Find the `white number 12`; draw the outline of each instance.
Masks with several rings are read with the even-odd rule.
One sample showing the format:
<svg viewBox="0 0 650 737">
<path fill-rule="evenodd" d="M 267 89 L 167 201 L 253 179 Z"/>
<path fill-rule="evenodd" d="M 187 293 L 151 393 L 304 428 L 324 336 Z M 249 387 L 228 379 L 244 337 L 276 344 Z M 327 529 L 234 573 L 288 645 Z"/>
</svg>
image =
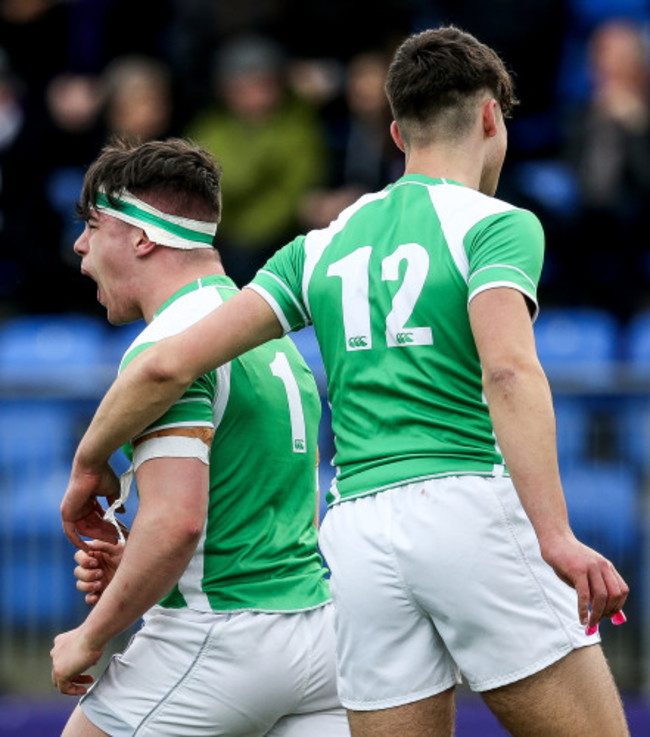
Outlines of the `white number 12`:
<svg viewBox="0 0 650 737">
<path fill-rule="evenodd" d="M 393 253 L 381 261 L 381 277 L 383 281 L 398 281 L 400 263 L 406 259 L 407 265 L 403 280 L 392 300 L 392 308 L 385 321 L 385 334 L 387 347 L 400 347 L 434 344 L 431 327 L 405 327 L 412 314 L 423 288 L 429 268 L 429 256 L 425 248 L 416 243 L 407 243 L 399 246 Z M 369 263 L 372 249 L 369 245 L 357 249 L 329 266 L 327 275 L 342 278 L 342 305 L 346 347 L 348 351 L 370 349 L 372 345 L 369 296 Z"/>
</svg>

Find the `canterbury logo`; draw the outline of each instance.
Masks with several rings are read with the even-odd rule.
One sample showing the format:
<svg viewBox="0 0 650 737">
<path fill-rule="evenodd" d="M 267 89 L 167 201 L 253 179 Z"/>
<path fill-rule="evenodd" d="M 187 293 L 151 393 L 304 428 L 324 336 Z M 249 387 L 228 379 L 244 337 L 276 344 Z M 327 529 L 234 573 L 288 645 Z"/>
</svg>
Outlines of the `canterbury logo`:
<svg viewBox="0 0 650 737">
<path fill-rule="evenodd" d="M 412 333 L 408 332 L 400 332 L 396 334 L 396 340 L 398 344 L 402 344 L 413 343 L 413 338 Z"/>
<path fill-rule="evenodd" d="M 305 449 L 305 444 L 304 440 L 300 439 L 295 439 L 294 442 L 294 449 L 298 450 L 302 450 L 301 451 Z"/>
<path fill-rule="evenodd" d="M 352 348 L 366 347 L 367 345 L 366 336 L 356 336 L 348 339 L 348 346 Z"/>
</svg>

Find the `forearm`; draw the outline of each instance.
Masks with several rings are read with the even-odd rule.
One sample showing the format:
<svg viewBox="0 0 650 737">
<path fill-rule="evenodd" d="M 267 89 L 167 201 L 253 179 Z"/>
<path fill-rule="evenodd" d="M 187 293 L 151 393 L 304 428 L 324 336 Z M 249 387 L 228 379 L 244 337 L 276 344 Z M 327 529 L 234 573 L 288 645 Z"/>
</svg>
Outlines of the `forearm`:
<svg viewBox="0 0 650 737">
<path fill-rule="evenodd" d="M 170 514 L 142 518 L 140 513 L 136 518 L 119 566 L 112 580 L 81 627 L 88 642 L 93 649 L 103 649 L 111 639 L 131 626 L 149 609 L 164 597 L 178 580 L 189 563 L 200 535 L 200 529 L 182 525 Z"/>
<path fill-rule="evenodd" d="M 261 297 L 251 290 L 245 289 L 186 330 L 150 347 L 134 360 L 116 380 L 105 396 L 78 448 L 75 458 L 75 468 L 93 470 L 103 465 L 115 451 L 161 416 L 184 392 L 197 377 L 229 361 L 261 343 L 281 335 L 282 329 L 272 310 Z"/>
<path fill-rule="evenodd" d="M 115 451 L 161 416 L 173 402 L 180 398 L 193 379 L 191 375 L 182 374 L 182 365 L 175 362 L 167 354 L 163 343 L 152 346 L 135 359 L 111 386 L 99 406 L 91 423 L 78 446 L 73 463 L 73 472 L 82 473 L 87 469 L 94 469 L 106 462 Z"/>
<path fill-rule="evenodd" d="M 550 389 L 541 366 L 532 361 L 519 366 L 504 366 L 484 373 L 484 388 L 496 436 L 517 492 L 541 543 L 556 536 L 564 536 L 570 533 L 566 505 L 560 479 L 557 459 L 555 422 Z"/>
</svg>

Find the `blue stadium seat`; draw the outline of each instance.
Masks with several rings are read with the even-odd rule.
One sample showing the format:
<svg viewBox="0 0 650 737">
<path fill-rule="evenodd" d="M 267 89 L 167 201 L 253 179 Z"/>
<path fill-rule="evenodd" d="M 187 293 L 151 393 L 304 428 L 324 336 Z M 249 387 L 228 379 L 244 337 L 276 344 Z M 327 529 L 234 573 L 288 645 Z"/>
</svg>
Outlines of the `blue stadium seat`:
<svg viewBox="0 0 650 737">
<path fill-rule="evenodd" d="M 592 546 L 616 564 L 630 562 L 638 552 L 640 533 L 639 525 L 641 494 L 639 478 L 630 467 L 619 463 L 590 462 L 571 466 L 563 475 L 563 484 L 572 527 L 577 537 L 583 542 Z"/>
<path fill-rule="evenodd" d="M 650 311 L 645 311 L 633 317 L 625 329 L 623 350 L 629 377 L 647 382 L 650 378 Z"/>
<path fill-rule="evenodd" d="M 61 525 L 59 506 L 69 478 L 69 463 L 40 474 L 16 477 L 0 497 L 0 546 L 3 552 L 0 558 L 0 620 L 16 629 L 36 627 L 61 629 L 75 624 L 82 618 L 85 608 L 83 598 L 76 589 L 72 572 L 74 549 L 64 536 Z M 137 494 L 133 491 L 127 502 L 127 514 L 119 516 L 121 520 L 130 526 L 137 510 Z"/>
<path fill-rule="evenodd" d="M 108 368 L 115 377 L 120 363 L 127 349 L 133 341 L 146 327 L 144 320 L 139 320 L 132 323 L 116 326 L 109 326 L 107 329 L 107 338 L 104 355 L 104 359 Z"/>
<path fill-rule="evenodd" d="M 34 391 L 72 391 L 79 394 L 89 394 L 103 391 L 105 387 L 101 382 L 103 354 L 103 347 L 106 335 L 103 321 L 96 318 L 73 315 L 39 315 L 11 318 L 0 325 L 0 382 L 3 386 Z"/>
<path fill-rule="evenodd" d="M 83 598 L 76 589 L 72 573 L 74 549 L 62 533 L 59 510 L 60 501 L 68 479 L 68 466 L 62 466 L 49 474 L 44 473 L 37 479 L 19 479 L 0 499 L 0 542 L 3 552 L 0 561 L 0 590 L 2 594 L 2 607 L 0 615 L 4 624 L 16 629 L 37 627 L 44 628 L 73 626 L 80 618 L 83 607 Z"/>
<path fill-rule="evenodd" d="M 0 471 L 6 478 L 25 477 L 46 473 L 63 464 L 69 465 L 86 417 L 76 403 L 63 400 L 32 398 L 18 398 L 14 399 L 0 399 Z"/>
<path fill-rule="evenodd" d="M 632 396 L 622 404 L 621 411 L 617 413 L 616 420 L 618 427 L 621 457 L 632 464 L 641 472 L 650 477 L 650 399 L 646 398 L 642 399 Z"/>
<path fill-rule="evenodd" d="M 608 312 L 596 309 L 582 308 L 552 308 L 542 311 L 534 326 L 538 355 L 550 381 L 568 382 L 581 387 L 600 388 L 606 387 L 615 377 L 619 348 L 619 327 L 615 318 Z"/>
<path fill-rule="evenodd" d="M 587 457 L 589 440 L 590 424 L 590 407 L 583 397 L 571 395 L 557 395 L 553 398 L 557 429 L 557 447 L 558 457 L 561 469 L 571 464 L 583 460 Z"/>
</svg>

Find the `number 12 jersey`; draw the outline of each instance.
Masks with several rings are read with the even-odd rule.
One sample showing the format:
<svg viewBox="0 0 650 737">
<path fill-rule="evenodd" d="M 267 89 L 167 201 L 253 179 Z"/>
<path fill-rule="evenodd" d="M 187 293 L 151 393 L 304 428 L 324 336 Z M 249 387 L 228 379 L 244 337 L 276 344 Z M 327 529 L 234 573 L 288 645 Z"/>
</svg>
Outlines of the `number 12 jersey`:
<svg viewBox="0 0 650 737">
<path fill-rule="evenodd" d="M 326 369 L 336 451 L 337 475 L 327 499 L 332 504 L 420 479 L 460 474 L 507 475 L 495 437 L 482 390 L 480 362 L 469 323 L 468 304 L 477 294 L 489 288 L 506 287 L 520 291 L 528 301 L 533 318 L 537 315 L 537 287 L 543 263 L 544 238 L 540 223 L 533 214 L 449 180 L 409 174 L 380 192 L 364 195 L 327 227 L 297 238 L 276 253 L 249 285 L 269 303 L 286 332 L 313 323 Z"/>
</svg>

